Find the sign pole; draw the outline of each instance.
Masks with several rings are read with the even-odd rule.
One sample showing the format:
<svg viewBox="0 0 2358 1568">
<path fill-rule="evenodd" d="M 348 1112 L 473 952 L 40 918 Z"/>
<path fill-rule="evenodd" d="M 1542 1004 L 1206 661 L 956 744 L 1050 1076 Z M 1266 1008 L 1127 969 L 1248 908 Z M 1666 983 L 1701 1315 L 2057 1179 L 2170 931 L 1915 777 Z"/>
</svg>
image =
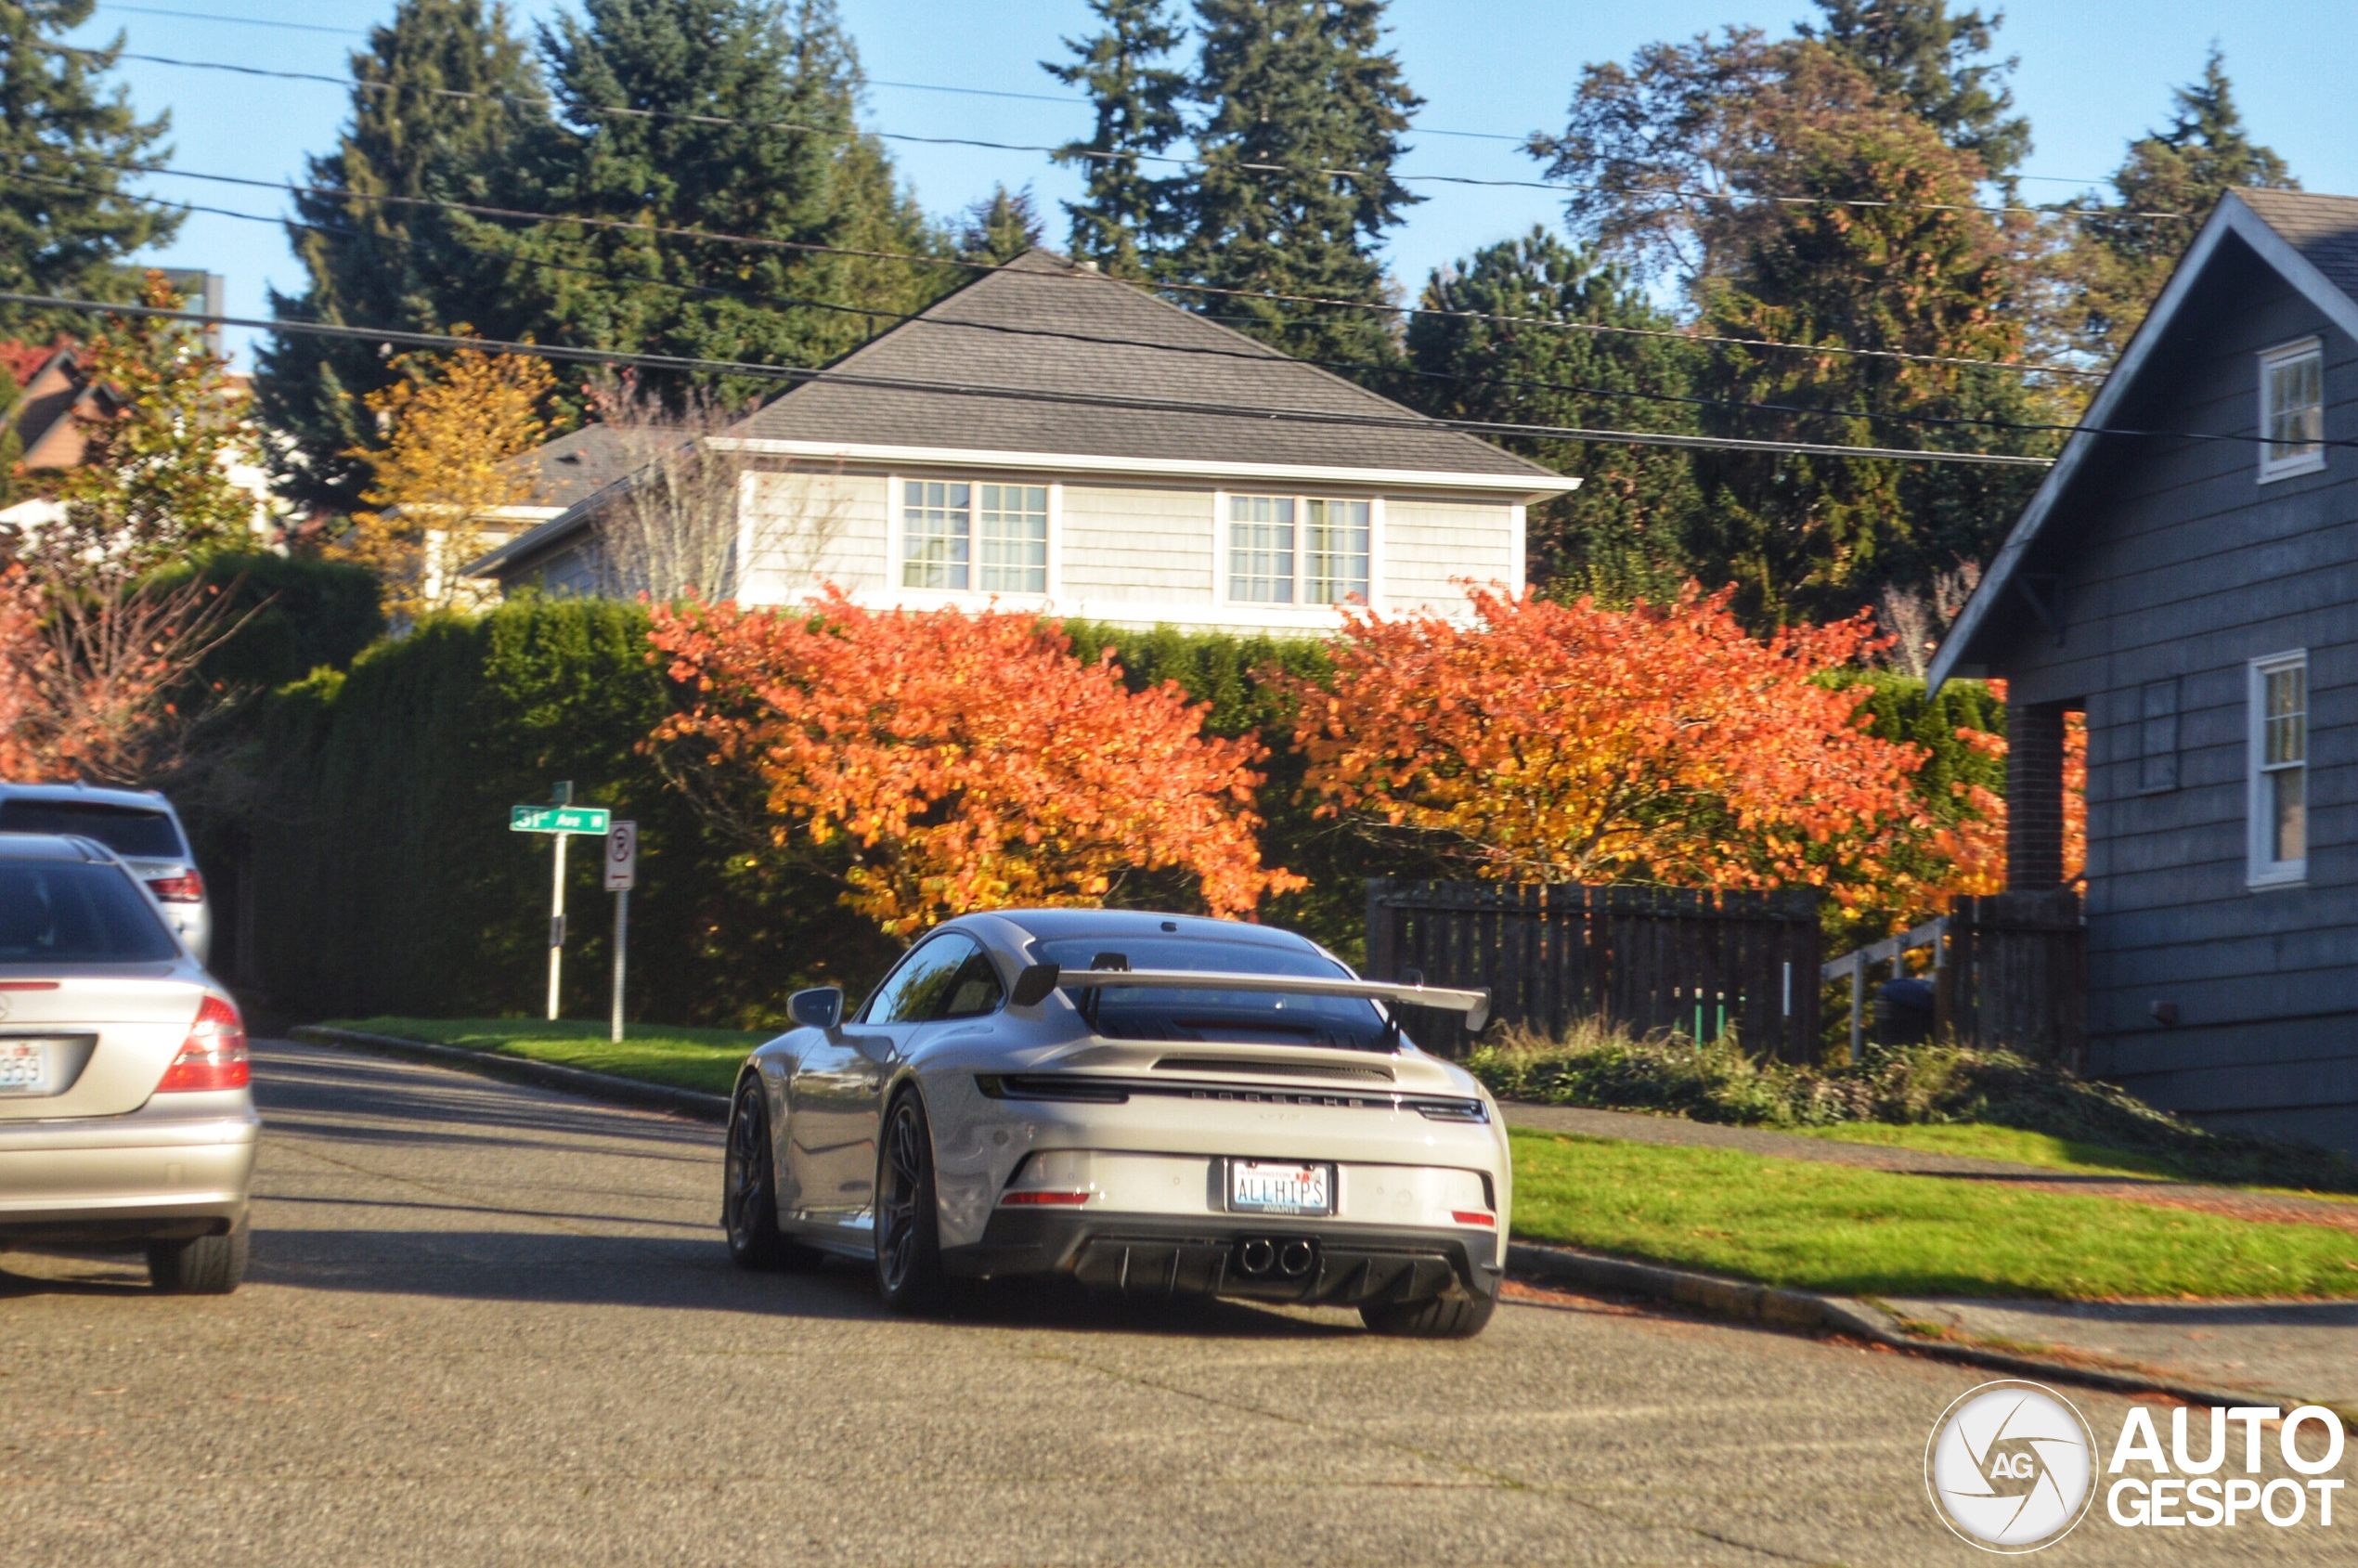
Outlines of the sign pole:
<svg viewBox="0 0 2358 1568">
<path fill-rule="evenodd" d="M 628 899 L 635 883 L 637 847 L 636 823 L 629 821 L 612 822 L 606 836 L 604 866 L 604 888 L 616 895 L 611 1007 L 610 1043 L 620 1043 L 624 1038 L 624 1014 L 627 963 Z"/>
<path fill-rule="evenodd" d="M 627 958 L 628 888 L 616 891 L 615 924 L 612 991 L 610 1043 L 620 1043 L 624 1038 L 624 1004 Z"/>
<path fill-rule="evenodd" d="M 564 937 L 564 872 L 569 834 L 554 834 L 552 896 L 549 937 L 549 956 L 547 1017 L 551 1022 L 559 1018 L 562 954 Z"/>
</svg>

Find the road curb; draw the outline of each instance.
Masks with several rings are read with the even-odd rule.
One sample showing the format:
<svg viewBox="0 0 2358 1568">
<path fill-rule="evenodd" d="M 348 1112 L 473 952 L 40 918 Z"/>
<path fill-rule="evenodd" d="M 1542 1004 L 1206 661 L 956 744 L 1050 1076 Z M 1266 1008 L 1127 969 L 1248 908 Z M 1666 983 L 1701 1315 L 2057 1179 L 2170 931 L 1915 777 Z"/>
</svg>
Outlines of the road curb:
<svg viewBox="0 0 2358 1568">
<path fill-rule="evenodd" d="M 1991 1350 L 1906 1334 L 1894 1315 L 1866 1302 L 1763 1285 L 1558 1247 L 1512 1241 L 1508 1249 L 1509 1272 L 1526 1278 L 1558 1282 L 1611 1293 L 1656 1299 L 1724 1318 L 1843 1335 L 1912 1354 L 2035 1380 L 2054 1380 L 2126 1394 L 2157 1394 L 2197 1406 L 2248 1406 L 2283 1397 L 2209 1389 L 2135 1373 L 2108 1370 L 2060 1360 Z M 2324 1400 L 2309 1400 L 2336 1412 L 2353 1433 L 2358 1433 L 2358 1413 Z"/>
<path fill-rule="evenodd" d="M 539 1062 L 493 1052 L 317 1025 L 301 1025 L 288 1030 L 288 1037 L 304 1043 L 364 1050 L 641 1108 L 660 1110 L 714 1123 L 726 1122 L 730 1103 L 728 1096 L 655 1083 L 559 1064 Z"/>
</svg>

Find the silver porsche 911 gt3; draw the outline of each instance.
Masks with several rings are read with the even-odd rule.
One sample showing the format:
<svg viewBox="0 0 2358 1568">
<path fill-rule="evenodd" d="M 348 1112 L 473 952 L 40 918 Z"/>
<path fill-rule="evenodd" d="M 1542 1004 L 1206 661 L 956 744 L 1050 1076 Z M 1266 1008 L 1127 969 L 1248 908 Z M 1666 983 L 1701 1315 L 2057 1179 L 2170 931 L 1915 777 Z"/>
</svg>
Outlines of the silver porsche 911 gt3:
<svg viewBox="0 0 2358 1568">
<path fill-rule="evenodd" d="M 1476 1334 L 1492 1315 L 1504 1262 L 1511 1170 L 1504 1128 L 1492 1099 L 1471 1075 L 1408 1041 L 1392 1008 L 1404 1003 L 1458 1010 L 1479 1028 L 1488 994 L 1362 980 L 1313 941 L 1266 927 L 1122 911 L 1047 909 L 969 915 L 940 926 L 908 952 L 852 1017 L 835 987 L 797 993 L 790 1004 L 797 1027 L 752 1052 L 738 1079 L 727 1140 L 723 1219 L 732 1257 L 746 1268 L 810 1262 L 825 1251 L 871 1260 L 887 1306 L 908 1312 L 937 1306 L 964 1281 L 1062 1274 L 1097 1290 L 1137 1296 L 1196 1294 L 1354 1306 L 1372 1329 L 1446 1338 Z"/>
</svg>

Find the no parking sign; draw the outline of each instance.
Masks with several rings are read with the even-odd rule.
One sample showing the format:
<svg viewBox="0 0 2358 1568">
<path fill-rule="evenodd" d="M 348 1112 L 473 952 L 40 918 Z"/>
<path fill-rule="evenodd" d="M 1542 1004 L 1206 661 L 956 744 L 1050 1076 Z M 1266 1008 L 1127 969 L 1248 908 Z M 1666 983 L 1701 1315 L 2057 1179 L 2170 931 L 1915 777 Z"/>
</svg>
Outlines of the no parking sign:
<svg viewBox="0 0 2358 1568">
<path fill-rule="evenodd" d="M 628 891 L 635 888 L 635 866 L 638 845 L 635 823 L 628 821 L 613 822 L 606 837 L 606 851 L 604 862 L 604 890 L 611 892 Z"/>
</svg>

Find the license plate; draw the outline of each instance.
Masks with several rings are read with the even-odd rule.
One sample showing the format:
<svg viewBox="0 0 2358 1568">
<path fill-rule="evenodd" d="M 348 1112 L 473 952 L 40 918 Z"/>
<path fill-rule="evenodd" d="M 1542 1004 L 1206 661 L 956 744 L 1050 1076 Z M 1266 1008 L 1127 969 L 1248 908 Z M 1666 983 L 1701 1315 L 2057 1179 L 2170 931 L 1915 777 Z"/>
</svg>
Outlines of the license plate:
<svg viewBox="0 0 2358 1568">
<path fill-rule="evenodd" d="M 1326 1215 L 1333 1213 L 1333 1167 L 1328 1164 L 1232 1160 L 1228 1161 L 1228 1207 L 1231 1212 L 1295 1215 Z"/>
<path fill-rule="evenodd" d="M 0 1095 L 43 1095 L 48 1092 L 48 1043 L 44 1041 L 0 1039 Z"/>
</svg>

